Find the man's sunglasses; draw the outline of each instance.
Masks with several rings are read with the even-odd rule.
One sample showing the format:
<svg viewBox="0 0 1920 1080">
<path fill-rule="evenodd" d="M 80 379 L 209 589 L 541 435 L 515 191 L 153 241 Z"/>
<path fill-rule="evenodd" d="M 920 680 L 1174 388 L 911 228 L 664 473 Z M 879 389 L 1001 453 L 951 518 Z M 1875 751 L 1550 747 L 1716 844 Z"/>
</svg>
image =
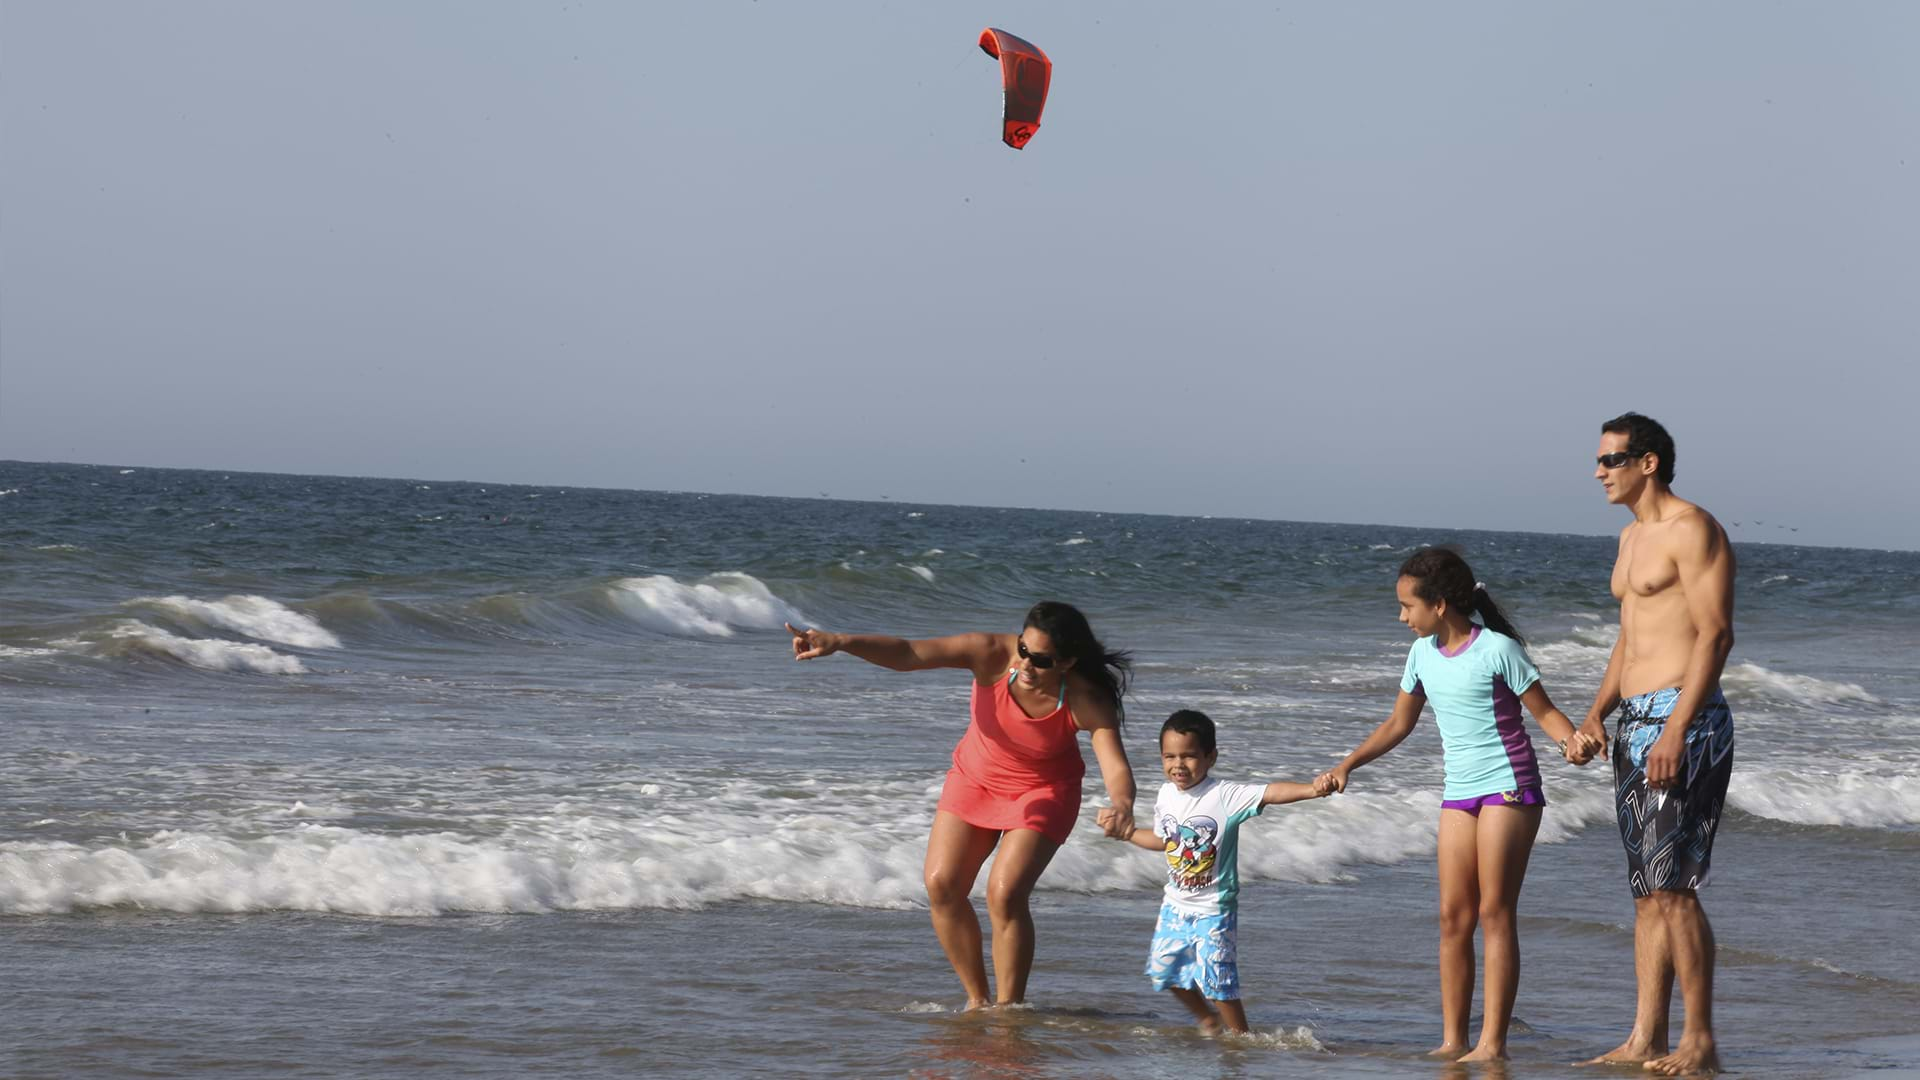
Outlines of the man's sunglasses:
<svg viewBox="0 0 1920 1080">
<path fill-rule="evenodd" d="M 1609 470 L 1620 468 L 1632 459 L 1644 456 L 1644 452 L 1621 451 L 1598 455 L 1595 460 L 1598 465 Z"/>
<path fill-rule="evenodd" d="M 1045 670 L 1053 667 L 1057 659 L 1054 655 L 1030 652 L 1023 640 L 1018 640 L 1017 649 L 1020 658 L 1027 661 L 1036 669 Z"/>
</svg>

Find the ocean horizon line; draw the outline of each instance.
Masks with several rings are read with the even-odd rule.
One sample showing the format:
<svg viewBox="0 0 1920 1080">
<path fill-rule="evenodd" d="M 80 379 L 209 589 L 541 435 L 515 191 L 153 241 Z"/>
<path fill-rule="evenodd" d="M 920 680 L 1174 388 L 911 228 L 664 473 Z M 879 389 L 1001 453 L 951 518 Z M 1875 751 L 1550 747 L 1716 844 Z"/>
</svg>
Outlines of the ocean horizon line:
<svg viewBox="0 0 1920 1080">
<path fill-rule="evenodd" d="M 75 468 L 142 470 L 334 480 L 365 480 L 420 484 L 465 484 L 486 487 L 514 487 L 660 495 L 779 500 L 810 503 L 827 502 L 969 510 L 997 510 L 1124 517 L 1255 522 L 1270 524 L 1441 531 L 1458 534 L 1607 538 L 1617 535 L 1612 531 L 1596 532 L 1346 521 L 1305 518 L 1271 518 L 1253 514 L 1195 513 L 928 501 L 882 495 L 877 498 L 844 497 L 830 494 L 798 495 L 743 491 L 727 492 L 672 488 L 623 487 L 589 483 L 558 483 L 342 473 L 305 473 L 255 469 L 100 462 L 49 461 L 0 458 L 0 467 L 18 465 Z M 1731 541 L 1739 545 L 1885 553 L 1920 553 L 1920 548 L 1880 547 L 1811 542 L 1780 542 L 1744 539 L 1730 536 Z"/>
</svg>

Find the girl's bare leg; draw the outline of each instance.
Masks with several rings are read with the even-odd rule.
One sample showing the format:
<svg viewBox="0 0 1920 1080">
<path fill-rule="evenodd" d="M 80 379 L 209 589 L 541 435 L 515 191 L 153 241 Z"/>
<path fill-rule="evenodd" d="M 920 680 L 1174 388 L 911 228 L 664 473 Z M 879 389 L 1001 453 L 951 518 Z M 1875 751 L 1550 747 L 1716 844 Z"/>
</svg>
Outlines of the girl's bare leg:
<svg viewBox="0 0 1920 1080">
<path fill-rule="evenodd" d="M 1440 965 L 1443 1041 L 1430 1055 L 1456 1059 L 1470 1050 L 1467 1035 L 1475 974 L 1474 933 L 1481 901 L 1477 846 L 1477 818 L 1463 810 L 1441 809 L 1438 848 L 1438 875 L 1440 899 Z"/>
<path fill-rule="evenodd" d="M 1507 1058 L 1506 1042 L 1518 985 L 1520 962 L 1517 929 L 1517 906 L 1526 868 L 1544 809 L 1538 806 L 1487 806 L 1480 813 L 1477 836 L 1480 905 L 1478 914 L 1485 955 L 1483 1025 L 1478 1045 L 1461 1060 L 1475 1061 Z"/>
</svg>

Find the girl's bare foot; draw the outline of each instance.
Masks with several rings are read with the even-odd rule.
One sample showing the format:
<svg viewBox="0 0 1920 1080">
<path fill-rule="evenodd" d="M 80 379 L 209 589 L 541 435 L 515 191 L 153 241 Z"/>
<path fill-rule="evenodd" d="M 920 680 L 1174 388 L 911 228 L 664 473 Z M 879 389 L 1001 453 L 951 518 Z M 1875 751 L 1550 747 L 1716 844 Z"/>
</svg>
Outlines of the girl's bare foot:
<svg viewBox="0 0 1920 1080">
<path fill-rule="evenodd" d="M 1508 1060 L 1508 1054 L 1504 1044 L 1496 1044 L 1483 1042 L 1471 1052 L 1455 1060 L 1463 1062 L 1470 1062 L 1500 1060 Z"/>
<path fill-rule="evenodd" d="M 1457 1060 L 1469 1050 L 1462 1044 L 1450 1042 L 1446 1042 L 1428 1052 L 1428 1056 Z"/>
</svg>

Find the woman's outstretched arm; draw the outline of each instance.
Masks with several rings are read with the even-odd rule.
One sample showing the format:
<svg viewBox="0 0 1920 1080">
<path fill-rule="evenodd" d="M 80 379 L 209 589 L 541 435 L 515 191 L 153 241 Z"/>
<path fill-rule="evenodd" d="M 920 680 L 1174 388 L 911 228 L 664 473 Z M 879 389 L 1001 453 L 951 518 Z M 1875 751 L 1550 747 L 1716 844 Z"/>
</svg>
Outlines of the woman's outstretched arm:
<svg viewBox="0 0 1920 1080">
<path fill-rule="evenodd" d="M 993 678 L 1007 665 L 1010 652 L 1007 635 L 968 633 L 938 638 L 913 640 L 883 635 L 838 633 L 814 629 L 797 629 L 789 623 L 785 626 L 791 636 L 795 660 L 812 660 L 843 652 L 879 666 L 898 671 L 912 671 L 942 668 L 963 668 L 973 671 L 977 677 Z"/>
</svg>

